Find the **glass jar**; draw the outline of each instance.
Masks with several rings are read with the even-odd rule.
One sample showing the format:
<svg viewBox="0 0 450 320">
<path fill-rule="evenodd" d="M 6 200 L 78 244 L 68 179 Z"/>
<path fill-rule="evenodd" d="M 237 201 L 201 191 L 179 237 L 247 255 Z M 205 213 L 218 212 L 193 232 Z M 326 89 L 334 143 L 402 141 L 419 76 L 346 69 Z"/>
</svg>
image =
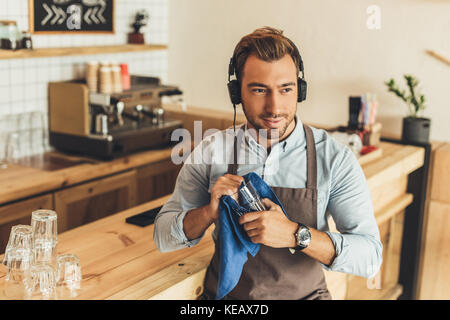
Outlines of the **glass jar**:
<svg viewBox="0 0 450 320">
<path fill-rule="evenodd" d="M 22 48 L 25 49 L 29 49 L 29 50 L 33 49 L 31 34 L 31 33 L 27 31 L 23 31 L 22 36 Z"/>
<path fill-rule="evenodd" d="M 4 20 L 0 22 L 0 34 L 1 48 L 4 49 L 16 50 L 21 48 L 22 35 L 17 26 L 16 22 L 11 20 Z"/>
</svg>

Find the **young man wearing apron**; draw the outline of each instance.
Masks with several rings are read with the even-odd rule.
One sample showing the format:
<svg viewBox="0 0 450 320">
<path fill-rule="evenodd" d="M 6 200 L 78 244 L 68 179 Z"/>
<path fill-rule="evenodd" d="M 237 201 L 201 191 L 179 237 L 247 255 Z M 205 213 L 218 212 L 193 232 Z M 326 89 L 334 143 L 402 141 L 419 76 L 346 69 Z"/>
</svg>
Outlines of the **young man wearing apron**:
<svg viewBox="0 0 450 320">
<path fill-rule="evenodd" d="M 323 131 L 303 125 L 297 114 L 297 103 L 306 99 L 306 83 L 303 72 L 303 63 L 297 47 L 278 30 L 266 27 L 257 30 L 241 39 L 237 45 L 230 63 L 228 88 L 233 105 L 241 104 L 248 122 L 232 130 L 223 130 L 207 137 L 196 147 L 183 166 L 177 179 L 174 192 L 155 220 L 154 239 L 159 250 L 166 252 L 192 246 L 199 242 L 207 228 L 218 221 L 220 197 L 237 192 L 245 174 L 253 171 L 260 175 L 272 189 L 282 203 L 287 215 L 275 204 L 268 199 L 263 199 L 268 211 L 247 213 L 240 218 L 240 223 L 252 241 L 262 245 L 255 257 L 249 255 L 238 284 L 225 298 L 230 299 L 330 299 L 322 269 L 370 277 L 377 273 L 382 261 L 382 247 L 367 184 L 360 166 L 350 150 L 337 142 Z M 213 299 L 217 288 L 220 240 L 216 229 L 213 233 L 215 252 L 206 273 L 203 299 Z M 330 213 L 339 232 L 329 232 L 327 220 Z M 249 163 L 249 157 L 258 161 Z M 229 80 L 233 73 L 237 79 Z"/>
</svg>

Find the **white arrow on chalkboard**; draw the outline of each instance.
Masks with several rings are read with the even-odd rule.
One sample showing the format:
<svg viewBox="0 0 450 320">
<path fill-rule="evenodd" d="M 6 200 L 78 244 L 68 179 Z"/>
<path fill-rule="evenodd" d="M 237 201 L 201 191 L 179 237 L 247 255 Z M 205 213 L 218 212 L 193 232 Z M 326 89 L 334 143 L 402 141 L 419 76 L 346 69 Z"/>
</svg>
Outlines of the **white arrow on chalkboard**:
<svg viewBox="0 0 450 320">
<path fill-rule="evenodd" d="M 48 5 L 44 3 L 43 6 L 43 7 L 47 12 L 47 16 L 41 21 L 41 25 L 45 25 L 49 19 L 53 16 L 53 12 L 52 11 L 48 6 Z"/>
<path fill-rule="evenodd" d="M 65 20 L 67 16 L 65 12 L 61 8 L 57 7 L 54 5 L 51 6 L 51 8 L 46 4 L 44 2 L 43 7 L 47 12 L 47 16 L 41 21 L 41 25 L 45 25 L 53 16 L 53 18 L 50 22 L 50 24 L 54 25 L 55 23 L 60 24 L 62 24 Z"/>
<path fill-rule="evenodd" d="M 102 16 L 102 12 L 104 11 L 104 8 L 95 7 L 93 8 L 89 8 L 85 13 L 83 17 L 84 21 L 89 24 L 92 24 L 93 22 L 96 24 L 102 23 L 106 23 L 106 19 Z"/>
<path fill-rule="evenodd" d="M 101 0 L 100 3 L 101 7 L 99 11 L 98 12 L 98 17 L 101 21 L 102 23 L 106 23 L 106 19 L 102 15 L 105 10 L 106 6 L 106 2 L 105 4 L 104 0 Z"/>
<path fill-rule="evenodd" d="M 92 9 L 90 9 L 92 8 L 88 9 L 84 15 L 84 17 L 83 17 L 85 21 L 89 24 L 92 24 L 91 19 L 90 21 L 89 16 L 91 13 Z"/>
<path fill-rule="evenodd" d="M 58 11 L 61 16 L 61 18 L 58 22 L 58 24 L 62 24 L 65 20 L 67 16 L 63 9 L 59 7 L 58 10 Z"/>
<path fill-rule="evenodd" d="M 98 7 L 94 7 L 91 15 L 90 17 L 97 25 L 100 22 L 96 16 L 97 10 L 98 12 Z"/>
<path fill-rule="evenodd" d="M 56 8 L 53 4 L 51 7 L 52 8 L 54 13 L 55 13 L 55 15 L 51 21 L 49 22 L 53 25 L 55 24 L 60 17 L 59 13 L 57 9 L 57 6 Z"/>
</svg>

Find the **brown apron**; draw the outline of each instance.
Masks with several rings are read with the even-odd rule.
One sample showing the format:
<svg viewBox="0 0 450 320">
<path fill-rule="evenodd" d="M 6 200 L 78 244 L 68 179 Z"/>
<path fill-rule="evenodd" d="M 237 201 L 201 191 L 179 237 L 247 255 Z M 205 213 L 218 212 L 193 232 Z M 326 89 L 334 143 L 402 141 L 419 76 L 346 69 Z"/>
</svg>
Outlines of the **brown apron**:
<svg viewBox="0 0 450 320">
<path fill-rule="evenodd" d="M 248 254 L 248 260 L 245 264 L 239 281 L 235 288 L 224 298 L 241 300 L 256 299 L 284 299 L 288 300 L 309 299 L 331 300 L 321 265 L 315 260 L 300 251 L 293 254 L 286 248 L 273 248 L 261 244 L 260 250 L 254 257 Z M 317 173 L 316 152 L 313 134 L 311 128 L 304 125 L 306 137 L 307 163 L 307 183 L 306 188 L 294 188 L 272 187 L 272 189 L 282 204 L 291 221 L 300 222 L 310 227 L 317 228 Z M 219 239 L 216 240 L 215 251 L 206 273 L 204 284 L 204 299 L 213 299 L 217 288 L 219 264 Z M 237 160 L 237 143 L 235 138 L 234 151 L 234 163 L 229 165 L 228 173 L 236 175 L 238 167 Z"/>
</svg>

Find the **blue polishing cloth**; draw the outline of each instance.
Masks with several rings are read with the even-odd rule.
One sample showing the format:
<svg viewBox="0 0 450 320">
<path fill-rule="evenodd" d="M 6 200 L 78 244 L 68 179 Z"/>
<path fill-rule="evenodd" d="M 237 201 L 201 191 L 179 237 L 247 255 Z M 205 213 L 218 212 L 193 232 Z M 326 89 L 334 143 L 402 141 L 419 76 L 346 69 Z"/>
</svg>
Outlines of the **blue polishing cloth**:
<svg viewBox="0 0 450 320">
<path fill-rule="evenodd" d="M 239 216 L 251 211 L 241 206 L 231 197 L 226 195 L 221 197 L 219 204 L 219 237 L 220 247 L 219 258 L 220 262 L 219 266 L 218 285 L 215 299 L 219 300 L 229 293 L 237 284 L 241 276 L 243 267 L 248 259 L 247 252 L 254 256 L 257 254 L 260 248 L 260 244 L 253 243 L 248 236 L 242 225 L 239 224 Z M 251 182 L 261 198 L 268 198 L 273 202 L 280 206 L 285 214 L 285 210 L 277 197 L 270 187 L 262 180 L 260 176 L 253 172 L 243 176 L 245 182 Z M 244 186 L 243 182 L 240 187 Z"/>
</svg>

